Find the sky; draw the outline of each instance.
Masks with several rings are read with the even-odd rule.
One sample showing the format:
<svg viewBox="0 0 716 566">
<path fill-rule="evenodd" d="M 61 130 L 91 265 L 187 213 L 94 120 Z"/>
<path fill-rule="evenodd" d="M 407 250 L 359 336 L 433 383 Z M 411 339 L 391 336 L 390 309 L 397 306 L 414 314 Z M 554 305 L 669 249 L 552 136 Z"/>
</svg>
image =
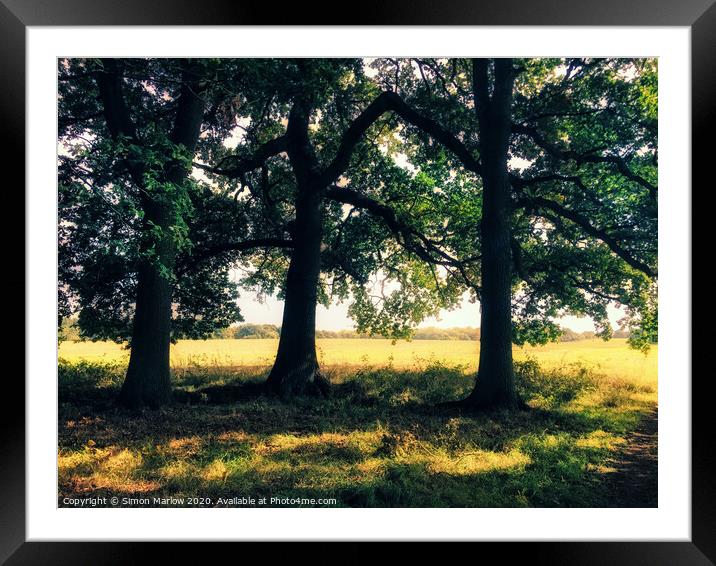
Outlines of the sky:
<svg viewBox="0 0 716 566">
<path fill-rule="evenodd" d="M 238 303 L 246 323 L 281 325 L 283 302 L 272 296 L 260 302 L 256 294 L 243 288 Z M 479 327 L 479 303 L 469 303 L 466 296 L 461 306 L 453 311 L 442 311 L 439 317 L 426 319 L 419 327 L 437 327 L 441 328 L 460 327 Z M 318 304 L 316 328 L 322 330 L 333 330 L 354 329 L 354 322 L 347 316 L 348 302 L 331 305 L 330 310 Z M 595 330 L 590 318 L 565 317 L 557 321 L 561 326 L 579 332 Z M 619 328 L 617 321 L 624 315 L 617 307 L 609 306 L 609 313 L 610 320 L 615 330 Z"/>
</svg>

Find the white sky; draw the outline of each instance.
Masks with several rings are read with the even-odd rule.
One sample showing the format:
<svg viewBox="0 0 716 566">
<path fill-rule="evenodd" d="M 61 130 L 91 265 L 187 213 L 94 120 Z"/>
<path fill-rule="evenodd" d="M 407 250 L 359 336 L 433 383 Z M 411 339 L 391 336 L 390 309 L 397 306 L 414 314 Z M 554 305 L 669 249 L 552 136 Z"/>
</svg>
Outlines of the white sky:
<svg viewBox="0 0 716 566">
<path fill-rule="evenodd" d="M 256 294 L 248 290 L 241 290 L 241 296 L 238 303 L 246 323 L 281 325 L 283 302 L 273 297 L 267 298 L 264 302 L 260 302 Z M 452 311 L 443 310 L 438 318 L 428 318 L 419 327 L 438 327 L 442 328 L 459 327 L 479 327 L 479 303 L 470 303 L 466 298 L 460 307 Z M 317 310 L 317 329 L 324 330 L 333 330 L 354 329 L 354 322 L 347 316 L 348 302 L 332 305 L 329 310 L 319 304 Z M 559 324 L 566 328 L 579 332 L 595 330 L 591 319 L 572 317 L 565 317 L 558 320 Z M 617 307 L 609 306 L 609 317 L 613 327 L 618 330 L 618 320 L 624 315 Z"/>
</svg>

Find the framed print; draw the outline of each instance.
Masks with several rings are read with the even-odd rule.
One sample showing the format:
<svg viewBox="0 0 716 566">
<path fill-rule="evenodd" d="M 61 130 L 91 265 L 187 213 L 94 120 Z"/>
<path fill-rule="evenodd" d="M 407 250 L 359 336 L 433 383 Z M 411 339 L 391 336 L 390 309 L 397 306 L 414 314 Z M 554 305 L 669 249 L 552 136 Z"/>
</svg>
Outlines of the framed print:
<svg viewBox="0 0 716 566">
<path fill-rule="evenodd" d="M 2 480 L 3 555 L 9 564 L 131 562 L 175 542 L 322 542 L 431 541 L 492 542 L 510 554 L 541 563 L 709 564 L 716 560 L 712 436 L 707 378 L 691 372 L 691 191 L 710 163 L 707 133 L 713 116 L 715 7 L 708 1 L 528 5 L 459 1 L 438 7 L 425 2 L 367 6 L 345 19 L 303 6 L 279 11 L 256 3 L 170 2 L 116 7 L 105 2 L 3 2 L 3 90 L 8 172 L 23 172 L 25 223 L 26 383 L 7 378 L 8 398 L 25 410 L 6 414 Z"/>
</svg>

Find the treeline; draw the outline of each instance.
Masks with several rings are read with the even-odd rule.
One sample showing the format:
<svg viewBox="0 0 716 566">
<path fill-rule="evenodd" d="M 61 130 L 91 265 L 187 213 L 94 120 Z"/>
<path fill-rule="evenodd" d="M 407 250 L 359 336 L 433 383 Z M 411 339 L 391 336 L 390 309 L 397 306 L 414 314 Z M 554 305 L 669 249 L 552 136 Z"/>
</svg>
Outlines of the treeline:
<svg viewBox="0 0 716 566">
<path fill-rule="evenodd" d="M 281 327 L 268 324 L 251 324 L 247 323 L 223 329 L 215 334 L 215 338 L 232 339 L 276 339 L 280 337 Z M 412 340 L 480 340 L 480 329 L 471 327 L 459 327 L 447 328 L 428 327 L 415 329 Z M 316 330 L 316 339 L 380 339 L 384 337 L 377 335 L 362 334 L 353 330 Z M 559 341 L 566 342 L 594 339 L 596 333 L 589 331 L 579 332 L 569 329 L 564 329 Z M 620 329 L 613 333 L 613 338 L 627 338 L 629 333 Z"/>
<path fill-rule="evenodd" d="M 245 323 L 216 331 L 212 337 L 216 339 L 276 339 L 280 337 L 281 327 L 269 324 L 257 324 Z M 459 327 L 447 328 L 428 327 L 415 329 L 412 340 L 480 340 L 480 329 L 471 327 Z M 360 334 L 353 330 L 316 330 L 316 339 L 380 339 L 384 337 L 377 335 Z M 59 341 L 80 341 L 84 340 L 80 333 L 76 319 L 64 319 L 59 330 Z M 564 329 L 559 341 L 564 342 L 571 342 L 596 338 L 595 333 L 591 331 L 577 332 L 568 328 Z M 613 332 L 612 338 L 629 338 L 629 333 L 625 330 L 620 329 Z"/>
<path fill-rule="evenodd" d="M 447 329 L 432 327 L 416 328 L 411 338 L 414 340 L 480 340 L 480 332 L 479 328 L 465 327 L 456 327 Z M 360 334 L 352 330 L 342 330 L 338 331 L 322 330 L 318 330 L 316 334 L 317 338 L 329 338 L 362 339 L 380 339 L 384 337 L 378 335 L 372 336 L 365 334 Z"/>
<path fill-rule="evenodd" d="M 223 329 L 215 333 L 215 338 L 234 339 L 254 339 L 279 338 L 282 327 L 268 324 L 251 324 L 247 323 Z M 412 339 L 417 340 L 479 340 L 481 331 L 477 328 L 465 327 L 458 327 L 445 329 L 433 327 L 415 329 Z M 316 339 L 384 339 L 379 335 L 372 335 L 359 333 L 353 330 L 316 330 Z"/>
<path fill-rule="evenodd" d="M 563 329 L 562 334 L 558 340 L 562 342 L 570 342 L 597 338 L 596 334 L 592 331 L 577 332 L 569 328 Z M 613 331 L 612 338 L 620 338 L 624 339 L 629 338 L 629 331 L 622 329 Z"/>
</svg>

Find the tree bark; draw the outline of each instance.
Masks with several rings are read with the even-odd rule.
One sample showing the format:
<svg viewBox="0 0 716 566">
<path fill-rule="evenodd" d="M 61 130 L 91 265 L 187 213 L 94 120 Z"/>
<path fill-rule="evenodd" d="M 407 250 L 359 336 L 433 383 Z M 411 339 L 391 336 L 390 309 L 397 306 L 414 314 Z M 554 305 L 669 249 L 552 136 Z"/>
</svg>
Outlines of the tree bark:
<svg viewBox="0 0 716 566">
<path fill-rule="evenodd" d="M 322 196 L 309 188 L 300 191 L 296 204 L 296 221 L 293 237 L 294 245 L 286 281 L 284 308 L 279 346 L 274 365 L 266 383 L 268 389 L 284 398 L 300 395 L 328 394 L 328 382 L 320 373 L 316 352 L 315 335 L 316 302 L 320 271 L 320 264 Z"/>
<path fill-rule="evenodd" d="M 171 231 L 174 219 L 173 203 L 163 195 L 154 195 L 145 190 L 143 177 L 148 167 L 139 161 L 127 161 L 127 167 L 134 181 L 142 191 L 141 201 L 144 213 L 144 228 L 155 226 L 162 230 L 152 259 L 143 259 L 138 267 L 137 294 L 132 332 L 130 361 L 119 399 L 120 404 L 131 407 L 147 406 L 155 408 L 169 402 L 172 397 L 169 358 L 171 328 L 173 284 L 172 277 L 176 253 L 176 248 Z M 203 89 L 196 66 L 190 62 L 185 67 L 175 120 L 169 137 L 174 144 L 182 145 L 191 153 L 195 149 L 203 118 L 204 102 L 200 94 Z M 104 71 L 97 74 L 97 81 L 108 127 L 113 137 L 125 136 L 138 143 L 137 135 L 122 93 L 122 82 L 114 60 L 104 60 Z M 188 171 L 185 166 L 175 161 L 169 161 L 163 180 L 176 186 L 186 182 Z"/>
<path fill-rule="evenodd" d="M 296 216 L 292 237 L 294 244 L 286 280 L 284 308 L 279 346 L 275 362 L 266 383 L 269 390 L 285 398 L 300 395 L 327 394 L 329 383 L 321 374 L 316 354 L 315 335 L 316 301 L 321 267 L 320 261 L 322 232 L 322 216 L 326 187 L 322 185 L 318 162 L 308 136 L 310 108 L 306 101 L 298 99 L 294 103 L 289 118 L 287 132 L 288 142 L 287 151 L 297 183 Z"/>
<path fill-rule="evenodd" d="M 483 193 L 483 210 L 481 226 L 482 258 L 482 283 L 480 297 L 481 321 L 480 358 L 475 388 L 464 403 L 478 409 L 517 408 L 520 404 L 514 385 L 512 349 L 511 293 L 512 271 L 510 236 L 510 188 L 507 165 L 513 80 L 512 60 L 508 59 L 496 59 L 494 65 L 492 94 L 490 93 L 488 64 L 486 60 L 473 60 L 473 84 L 480 135 L 480 156 L 482 167 Z"/>
<path fill-rule="evenodd" d="M 168 403 L 172 396 L 169 357 L 170 352 L 171 326 L 172 282 L 165 274 L 161 273 L 156 265 L 149 261 L 143 261 L 138 268 L 137 296 L 132 331 L 130 359 L 125 379 L 119 397 L 120 404 L 129 407 L 146 406 L 156 408 Z M 145 206 L 145 218 L 153 222 L 164 230 L 170 225 L 167 218 L 166 206 Z M 171 269 L 174 261 L 174 246 L 164 238 L 157 250 L 156 260 Z"/>
</svg>

